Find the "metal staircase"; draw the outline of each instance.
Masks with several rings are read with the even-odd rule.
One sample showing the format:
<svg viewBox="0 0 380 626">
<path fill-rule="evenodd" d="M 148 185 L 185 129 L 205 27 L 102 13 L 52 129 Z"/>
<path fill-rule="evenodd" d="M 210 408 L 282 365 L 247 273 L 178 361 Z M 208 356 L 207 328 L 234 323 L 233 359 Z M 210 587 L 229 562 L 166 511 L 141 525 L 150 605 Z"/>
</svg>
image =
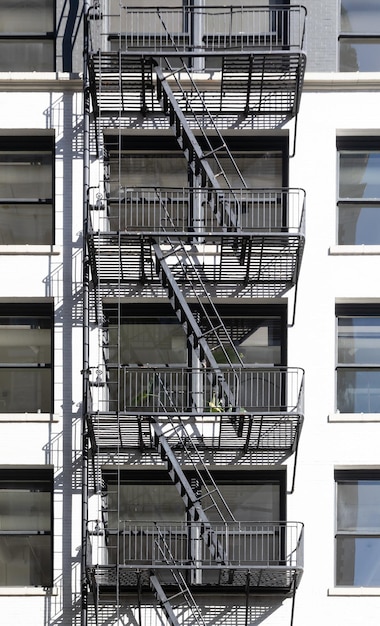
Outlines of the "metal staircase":
<svg viewBox="0 0 380 626">
<path fill-rule="evenodd" d="M 186 158 L 195 177 L 201 175 L 201 187 L 210 186 L 217 190 L 223 186 L 232 191 L 231 185 L 224 169 L 218 156 L 222 152 L 228 159 L 231 165 L 231 169 L 234 173 L 242 187 L 247 187 L 243 177 L 225 141 L 222 136 L 213 116 L 208 109 L 187 65 L 184 63 L 178 72 L 184 74 L 191 89 L 191 96 L 189 97 L 184 89 L 177 70 L 171 72 L 170 76 L 158 65 L 154 66 L 157 77 L 157 95 L 165 114 L 169 116 L 170 125 L 174 132 L 178 143 Z M 205 146 L 205 150 L 201 147 L 188 121 L 189 115 L 193 123 L 193 127 L 197 129 Z M 175 96 L 172 88 L 168 81 L 169 77 L 173 79 L 181 94 L 181 99 Z M 210 131 L 214 136 L 214 143 L 210 139 Z M 236 225 L 236 219 L 231 218 L 231 223 Z M 167 59 L 165 65 L 170 65 Z"/>
<path fill-rule="evenodd" d="M 245 365 L 214 304 L 209 287 L 223 281 L 219 276 L 227 269 L 233 283 L 235 267 L 244 286 L 257 282 L 270 283 L 277 267 L 286 267 L 285 291 L 297 281 L 302 244 L 298 233 L 292 237 L 284 228 L 262 228 L 259 235 L 242 227 L 243 205 L 254 207 L 257 200 L 251 195 L 215 116 L 224 115 L 251 116 L 265 125 L 266 120 L 288 121 L 297 115 L 305 63 L 303 51 L 303 28 L 298 26 L 299 41 L 293 45 L 288 38 L 257 34 L 241 36 L 240 31 L 218 35 L 210 26 L 201 40 L 192 33 L 171 32 L 170 11 L 181 19 L 190 10 L 184 21 L 191 30 L 194 21 L 212 25 L 215 13 L 202 8 L 152 10 L 121 7 L 128 26 L 141 14 L 140 24 L 147 34 L 129 31 L 126 25 L 118 38 L 107 34 L 106 45 L 101 26 L 103 17 L 100 11 L 90 24 L 100 32 L 90 38 L 91 48 L 87 55 L 89 89 L 96 132 L 116 118 L 123 127 L 123 118 L 136 112 L 144 117 L 164 115 L 187 162 L 191 190 L 187 190 L 190 203 L 200 205 L 202 193 L 211 209 L 216 224 L 210 230 L 194 221 L 192 229 L 177 232 L 168 207 L 168 197 L 155 189 L 160 217 L 151 227 L 109 231 L 94 227 L 90 219 L 85 235 L 95 297 L 97 322 L 101 322 L 101 288 L 105 284 L 114 288 L 119 298 L 129 284 L 152 285 L 156 277 L 185 333 L 192 356 L 192 367 L 203 371 L 221 414 L 219 439 L 228 431 L 228 442 L 246 437 L 243 453 L 248 450 L 252 431 L 270 440 L 277 426 L 270 416 L 269 426 L 251 410 L 249 426 L 240 415 L 239 381 Z M 89 410 L 86 417 L 93 455 L 100 455 L 99 439 L 106 449 L 114 450 L 120 464 L 122 439 L 137 440 L 141 452 L 153 445 L 185 506 L 187 534 L 196 531 L 208 555 L 210 572 L 215 572 L 219 586 L 230 585 L 245 589 L 261 585 L 292 594 L 299 581 L 301 569 L 293 559 L 301 539 L 293 540 L 289 558 L 282 553 L 274 566 L 243 564 L 240 556 L 232 563 L 226 546 L 230 537 L 238 536 L 241 530 L 210 471 L 203 450 L 206 438 L 197 433 L 196 417 L 205 412 L 205 402 L 198 406 L 194 395 L 188 411 L 194 419 L 191 423 L 172 401 L 171 391 L 158 372 L 153 373 L 157 388 L 166 399 L 153 409 L 132 410 L 135 425 L 120 420 L 120 413 L 130 414 L 118 405 L 114 415 L 102 415 L 106 435 L 99 437 L 95 428 L 96 410 Z M 162 559 L 160 564 L 120 563 L 118 556 L 113 568 L 97 564 L 88 568 L 87 576 L 97 601 L 102 586 L 129 587 L 129 576 L 138 592 L 149 585 L 170 626 L 180 626 L 177 607 L 185 605 L 195 625 L 206 626 L 191 589 L 201 581 L 193 572 L 201 566 L 188 547 L 185 562 L 174 554 L 163 530 L 158 525 L 152 530 L 117 530 L 121 543 L 127 535 L 152 539 L 152 551 Z M 219 70 L 220 91 L 209 91 L 199 86 L 193 71 L 203 63 Z M 209 245 L 221 262 L 210 278 L 210 270 L 198 262 L 198 249 Z M 243 529 L 250 545 L 269 533 L 264 529 Z M 244 22 L 245 10 L 236 6 L 219 23 L 223 26 L 238 13 Z M 286 530 L 282 526 L 272 534 L 284 538 Z M 215 357 L 215 348 L 222 354 L 225 367 Z M 215 530 L 215 520 L 223 530 Z M 254 9 L 248 15 L 255 18 Z M 226 9 L 221 7 L 222 18 Z"/>
</svg>

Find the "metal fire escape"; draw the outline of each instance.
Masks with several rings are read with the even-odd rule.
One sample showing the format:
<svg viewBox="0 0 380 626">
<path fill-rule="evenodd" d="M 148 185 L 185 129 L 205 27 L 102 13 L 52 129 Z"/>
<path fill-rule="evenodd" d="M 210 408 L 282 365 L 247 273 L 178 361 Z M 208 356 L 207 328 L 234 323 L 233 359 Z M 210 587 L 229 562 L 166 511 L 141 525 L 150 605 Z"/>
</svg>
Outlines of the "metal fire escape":
<svg viewBox="0 0 380 626">
<path fill-rule="evenodd" d="M 185 505 L 186 521 L 175 526 L 158 523 L 131 525 L 124 521 L 117 531 L 117 558 L 109 560 L 107 547 L 112 535 L 106 506 L 102 519 L 86 517 L 86 543 L 99 546 L 86 563 L 87 580 L 93 592 L 97 622 L 102 594 L 136 591 L 141 604 L 144 593 L 153 592 L 169 624 L 178 626 L 184 605 L 197 625 L 205 623 L 193 594 L 200 589 L 234 589 L 248 596 L 255 591 L 294 595 L 302 574 L 302 524 L 287 522 L 256 524 L 236 520 L 217 485 L 207 460 L 263 456 L 275 464 L 296 453 L 303 420 L 303 372 L 296 368 L 279 367 L 257 368 L 243 362 L 210 294 L 240 291 L 254 296 L 280 296 L 297 285 L 304 243 L 304 193 L 298 189 L 249 189 L 222 134 L 219 118 L 251 119 L 254 128 L 274 128 L 297 118 L 305 66 L 303 47 L 305 17 L 303 7 L 118 8 L 118 15 L 107 15 L 98 3 L 87 11 L 87 72 L 93 132 L 87 134 L 100 151 L 103 128 L 125 128 L 126 120 L 137 115 L 146 120 L 161 114 L 187 161 L 192 185 L 184 189 L 121 188 L 117 200 L 87 185 L 86 252 L 90 272 L 87 285 L 95 321 L 103 325 L 102 301 L 105 297 L 123 298 L 130 285 L 151 286 L 165 293 L 185 333 L 192 355 L 192 367 L 135 367 L 109 364 L 104 348 L 104 362 L 90 363 L 84 371 L 85 416 L 94 485 L 101 485 L 100 466 L 135 451 L 162 462 Z M 129 392 L 119 393 L 115 407 L 110 401 L 109 384 L 116 378 L 118 388 Z M 117 226 L 110 216 L 112 202 L 118 206 Z"/>
</svg>

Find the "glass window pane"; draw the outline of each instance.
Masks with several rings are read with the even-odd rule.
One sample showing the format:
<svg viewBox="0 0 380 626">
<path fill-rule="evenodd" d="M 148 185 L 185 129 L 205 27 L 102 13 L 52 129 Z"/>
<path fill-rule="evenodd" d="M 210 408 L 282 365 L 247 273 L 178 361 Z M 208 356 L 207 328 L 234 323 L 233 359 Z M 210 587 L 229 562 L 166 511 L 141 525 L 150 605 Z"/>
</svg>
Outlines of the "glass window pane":
<svg viewBox="0 0 380 626">
<path fill-rule="evenodd" d="M 367 206 L 354 204 L 345 203 L 338 206 L 338 220 L 339 224 L 338 235 L 338 245 L 380 245 L 380 204 Z"/>
<path fill-rule="evenodd" d="M 282 357 L 281 334 L 281 323 L 280 319 L 262 319 L 253 317 L 248 317 L 230 318 L 223 315 L 223 322 L 244 364 L 259 364 L 280 365 Z M 216 359 L 219 363 L 226 363 L 226 357 L 222 349 L 215 343 L 215 347 L 213 351 Z M 233 357 L 232 348 L 227 346 L 228 353 Z"/>
<path fill-rule="evenodd" d="M 109 326 L 109 351 L 110 362 L 120 362 L 124 364 L 186 364 L 187 358 L 186 336 L 177 319 L 163 318 L 151 318 L 142 323 L 131 318 L 127 324 L 122 324 L 119 330 L 117 326 Z"/>
<path fill-rule="evenodd" d="M 55 70 L 54 49 L 54 44 L 53 40 L 29 40 L 5 39 L 0 41 L 0 71 L 26 72 L 30 71 L 45 72 L 51 72 Z"/>
<path fill-rule="evenodd" d="M 53 216 L 51 204 L 0 204 L 0 244 L 7 245 L 49 245 L 53 243 Z"/>
<path fill-rule="evenodd" d="M 48 151 L 25 152 L 21 151 L 4 151 L 0 152 L 0 197 L 4 199 L 21 199 L 25 198 L 42 199 L 52 199 L 52 153 Z"/>
<path fill-rule="evenodd" d="M 51 527 L 51 494 L 48 492 L 43 492 L 18 489 L 0 489 L 0 531 L 50 531 Z"/>
<path fill-rule="evenodd" d="M 52 374 L 51 369 L 43 368 L 6 368 L 0 367 L 0 413 L 47 413 L 51 412 L 52 398 L 51 380 Z"/>
<path fill-rule="evenodd" d="M 364 369 L 360 370 L 337 368 L 337 410 L 344 413 L 376 413 L 380 412 L 380 370 Z"/>
<path fill-rule="evenodd" d="M 280 152 L 270 151 L 264 152 L 251 152 L 247 154 L 238 153 L 233 155 L 234 160 L 248 187 L 259 189 L 263 188 L 266 189 L 282 187 L 282 156 Z M 232 187 L 241 187 L 241 182 L 230 159 L 221 159 L 222 166 L 228 177 L 230 183 Z"/>
<path fill-rule="evenodd" d="M 340 53 L 340 71 L 345 72 L 355 72 L 359 71 L 366 72 L 376 72 L 380 71 L 380 39 L 376 38 L 345 38 L 341 39 L 339 43 Z"/>
<path fill-rule="evenodd" d="M 339 187 L 339 194 L 340 198 L 380 198 L 380 151 L 340 151 L 340 158 Z"/>
<path fill-rule="evenodd" d="M 230 485 L 218 483 L 218 487 L 221 493 L 231 510 L 235 518 L 240 521 L 263 522 L 269 522 L 278 521 L 280 517 L 280 488 L 278 484 L 230 484 Z M 210 508 L 210 519 L 220 520 L 216 513 L 214 519 Z"/>
<path fill-rule="evenodd" d="M 344 32 L 369 33 L 380 32 L 380 8 L 378 0 L 341 0 L 341 31 Z"/>
<path fill-rule="evenodd" d="M 188 185 L 186 163 L 182 152 L 173 154 L 151 155 L 138 155 L 134 154 L 124 155 L 120 161 L 113 161 L 111 157 L 110 168 L 111 175 L 110 192 L 112 197 L 117 197 L 120 185 L 130 187 L 171 187 L 182 188 Z"/>
<path fill-rule="evenodd" d="M 1 21 L 0 22 L 0 32 L 7 33 L 41 33 L 54 31 L 54 6 L 55 4 L 53 0 L 29 0 L 26 2 L 23 0 L 0 0 Z"/>
<path fill-rule="evenodd" d="M 0 586 L 43 586 L 47 587 L 52 585 L 52 541 L 51 536 L 47 535 L 24 536 L 20 535 L 16 536 L 0 536 Z"/>
<path fill-rule="evenodd" d="M 337 527 L 338 531 L 343 531 L 380 532 L 380 481 L 374 480 L 360 480 L 358 481 L 346 482 L 338 483 L 338 497 L 337 504 L 338 508 L 337 523 Z"/>
<path fill-rule="evenodd" d="M 129 484 L 115 485 L 109 484 L 108 495 L 109 521 L 110 528 L 117 528 L 118 524 L 118 520 L 123 521 L 183 521 L 185 518 L 185 506 L 174 484 L 166 483 L 168 484 Z M 118 499 L 120 503 L 118 509 Z"/>
<path fill-rule="evenodd" d="M 380 538 L 376 537 L 361 537 L 339 536 L 337 538 L 336 565 L 336 584 L 342 586 L 374 587 L 380 586 Z"/>
<path fill-rule="evenodd" d="M 338 318 L 338 363 L 376 364 L 380 364 L 380 317 L 373 317 L 342 317 Z"/>
<path fill-rule="evenodd" d="M 51 333 L 50 329 L 42 329 L 24 328 L 21 326 L 13 327 L 0 324 L 0 363 L 18 363 L 23 364 L 27 363 L 40 364 L 47 364 L 51 362 Z"/>
</svg>

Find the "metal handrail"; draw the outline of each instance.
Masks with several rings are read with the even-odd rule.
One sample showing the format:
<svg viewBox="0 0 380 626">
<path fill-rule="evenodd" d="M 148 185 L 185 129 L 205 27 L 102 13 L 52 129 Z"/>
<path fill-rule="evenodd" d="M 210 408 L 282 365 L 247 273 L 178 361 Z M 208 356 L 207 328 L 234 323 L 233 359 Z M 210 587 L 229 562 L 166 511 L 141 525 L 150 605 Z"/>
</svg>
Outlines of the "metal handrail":
<svg viewBox="0 0 380 626">
<path fill-rule="evenodd" d="M 212 530 L 225 551 L 227 559 L 222 565 L 212 554 L 200 538 L 199 522 L 163 521 L 156 522 L 120 520 L 115 526 L 111 525 L 105 529 L 95 522 L 90 522 L 88 528 L 89 539 L 92 545 L 92 563 L 100 565 L 118 562 L 120 566 L 133 567 L 141 565 L 160 569 L 171 568 L 191 569 L 230 568 L 284 568 L 303 568 L 303 523 L 288 521 L 246 521 L 212 522 Z M 170 561 L 163 556 L 170 546 Z"/>
<path fill-rule="evenodd" d="M 221 6 L 195 7 L 189 4 L 183 7 L 139 7 L 121 6 L 118 13 L 102 14 L 103 20 L 90 20 L 93 49 L 108 50 L 112 40 L 117 42 L 118 48 L 123 52 L 134 52 L 149 49 L 152 53 L 197 55 L 214 54 L 223 50 L 230 54 L 240 50 L 262 50 L 278 52 L 280 50 L 302 51 L 304 45 L 305 33 L 306 9 L 302 5 L 294 6 L 259 7 L 241 6 Z"/>
<path fill-rule="evenodd" d="M 237 224 L 230 224 L 231 228 L 238 228 L 239 233 L 304 234 L 305 191 L 300 188 L 274 188 L 252 189 L 236 188 L 229 190 L 217 190 L 197 188 L 145 187 L 121 187 L 117 196 L 109 196 L 108 207 L 99 210 L 95 204 L 91 208 L 91 221 L 94 232 L 136 232 L 169 233 L 220 234 L 224 232 L 221 223 L 229 225 L 228 216 L 232 210 Z"/>
<path fill-rule="evenodd" d="M 227 407 L 219 396 L 217 379 L 214 387 L 210 382 L 209 371 L 205 368 L 190 368 L 172 365 L 154 366 L 147 364 L 142 367 L 107 363 L 107 383 L 110 393 L 110 399 L 104 400 L 105 404 L 112 403 L 112 384 L 118 385 L 121 391 L 118 410 L 161 415 L 165 413 L 183 413 L 190 414 L 196 409 L 200 413 L 225 413 L 234 412 L 268 414 L 274 415 L 294 413 L 302 415 L 304 407 L 304 369 L 295 367 L 269 366 L 256 367 L 235 365 L 233 370 L 227 366 L 219 365 L 235 404 Z M 115 384 L 112 380 L 115 372 Z M 95 371 L 93 378 L 97 376 Z"/>
</svg>

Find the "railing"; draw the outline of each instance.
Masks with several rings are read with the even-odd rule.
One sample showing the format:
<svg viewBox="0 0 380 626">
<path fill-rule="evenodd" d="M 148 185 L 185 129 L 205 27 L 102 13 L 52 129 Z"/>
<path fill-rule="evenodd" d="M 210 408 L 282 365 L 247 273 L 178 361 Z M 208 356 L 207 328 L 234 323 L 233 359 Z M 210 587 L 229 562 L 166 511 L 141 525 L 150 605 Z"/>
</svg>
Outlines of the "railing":
<svg viewBox="0 0 380 626">
<path fill-rule="evenodd" d="M 183 52 L 198 55 L 218 52 L 222 50 L 233 52 L 239 50 L 254 49 L 277 50 L 302 50 L 304 45 L 306 9 L 302 6 L 289 6 L 277 7 L 217 6 L 203 7 L 186 6 L 177 8 L 169 7 L 132 7 L 120 6 L 117 12 L 103 15 L 101 20 L 90 19 L 93 50 L 107 50 L 111 49 L 132 52 L 140 50 L 156 53 L 162 52 L 176 54 Z"/>
<path fill-rule="evenodd" d="M 92 205 L 92 227 L 94 231 L 107 232 L 133 232 L 140 231 L 153 232 L 218 233 L 222 231 L 221 224 L 238 231 L 254 233 L 279 233 L 304 234 L 305 191 L 301 189 L 280 188 L 274 189 L 250 189 L 210 190 L 195 188 L 125 188 L 121 188 L 117 197 L 110 195 L 108 210 L 104 209 L 99 211 L 97 205 Z"/>
<path fill-rule="evenodd" d="M 234 406 L 225 406 L 221 400 L 224 396 L 219 381 L 215 375 L 213 384 L 210 383 L 210 372 L 205 368 L 198 369 L 172 366 L 168 367 L 132 367 L 107 365 L 108 397 L 99 403 L 98 410 L 162 414 L 167 413 L 190 413 L 194 412 L 207 413 L 234 412 L 285 414 L 303 414 L 304 392 L 304 372 L 301 368 L 271 367 L 252 368 L 235 366 L 233 369 L 222 366 L 223 380 L 230 390 L 234 402 Z"/>
<path fill-rule="evenodd" d="M 197 569 L 228 568 L 303 568 L 303 524 L 299 522 L 229 522 L 212 524 L 213 535 L 221 546 L 226 556 L 226 562 L 222 564 L 213 556 L 202 536 L 201 524 L 192 522 L 134 522 L 121 520 L 116 528 L 100 531 L 98 524 L 89 524 L 89 535 L 92 548 L 92 563 L 96 565 L 108 565 L 117 564 L 127 567 L 165 568 L 176 567 L 191 570 Z"/>
</svg>

